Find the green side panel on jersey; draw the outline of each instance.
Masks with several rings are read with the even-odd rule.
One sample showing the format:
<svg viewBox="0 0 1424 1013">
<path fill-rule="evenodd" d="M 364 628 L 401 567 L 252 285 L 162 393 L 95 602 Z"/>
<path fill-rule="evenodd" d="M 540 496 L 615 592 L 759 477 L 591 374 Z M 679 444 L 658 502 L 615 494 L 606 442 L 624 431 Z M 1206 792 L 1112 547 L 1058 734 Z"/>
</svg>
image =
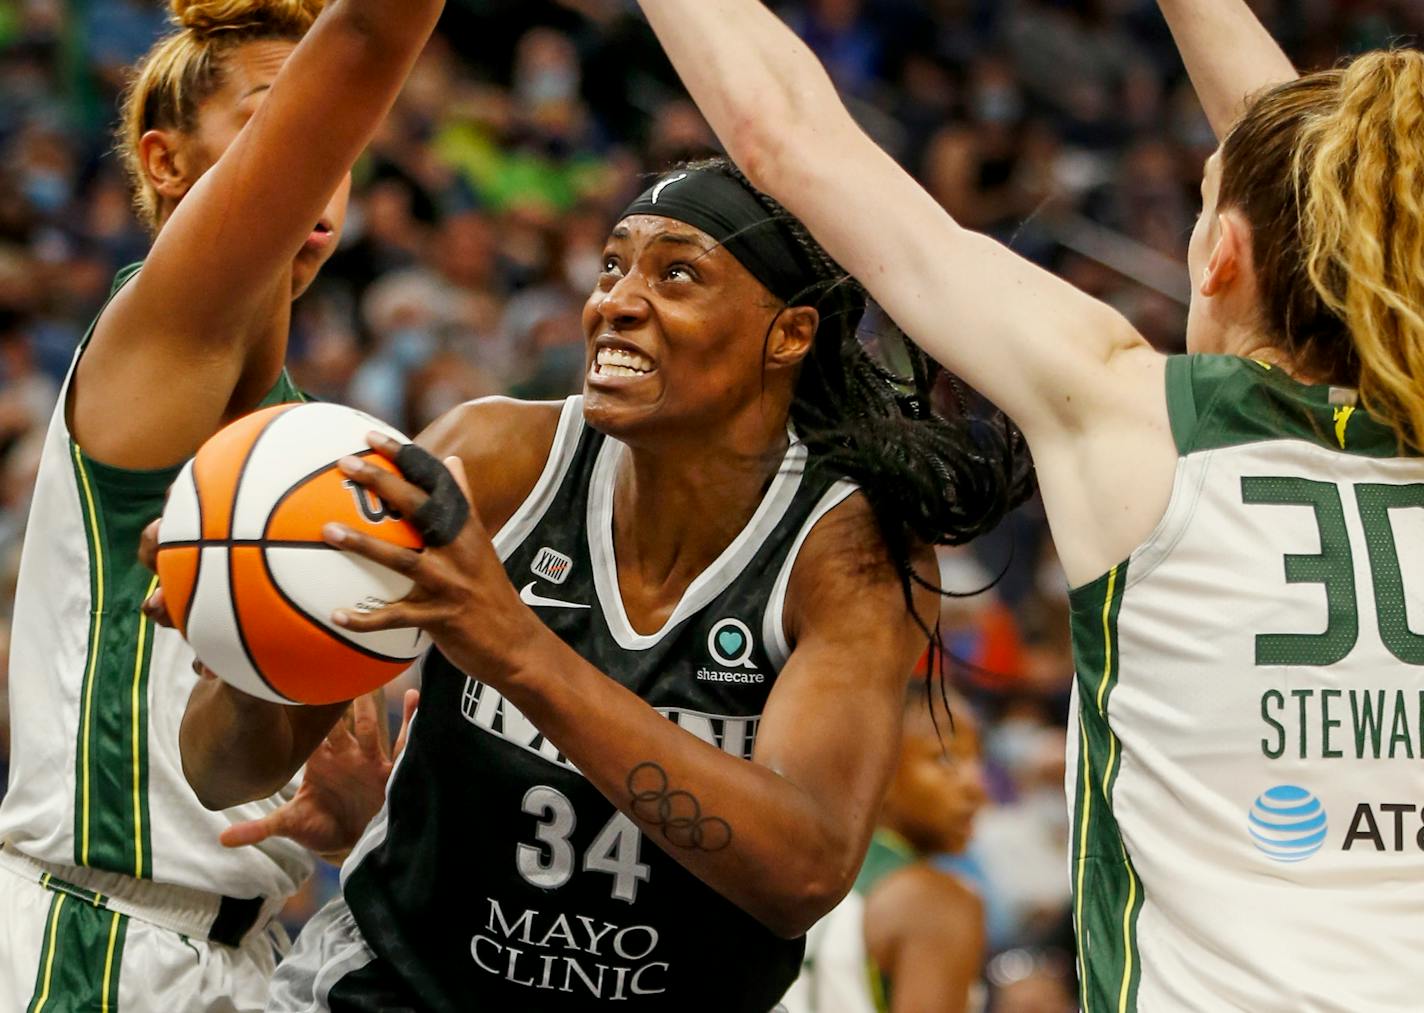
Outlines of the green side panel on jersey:
<svg viewBox="0 0 1424 1013">
<path fill-rule="evenodd" d="M 162 513 L 167 490 L 181 470 L 181 465 L 155 470 L 122 469 L 93 460 L 71 439 L 70 452 L 89 551 L 91 604 L 88 651 L 81 689 L 76 749 L 74 836 L 76 865 L 142 878 L 153 876 L 148 793 L 149 678 L 154 627 L 139 609 L 156 584 L 156 577 L 139 563 L 137 553 L 142 530 Z M 284 369 L 260 406 L 306 400 Z M 131 265 L 117 274 L 110 298 L 139 271 L 142 264 Z M 80 348 L 93 334 L 92 324 Z"/>
<path fill-rule="evenodd" d="M 1354 393 L 1325 385 L 1303 385 L 1284 371 L 1243 357 L 1222 355 L 1184 355 L 1168 358 L 1166 390 L 1171 429 L 1180 455 L 1274 440 L 1301 440 L 1337 451 L 1368 457 L 1383 458 L 1421 455 L 1401 441 L 1395 431 L 1353 404 Z"/>
<path fill-rule="evenodd" d="M 49 908 L 34 989 L 25 1013 L 119 1013 L 119 982 L 128 918 L 93 902 L 87 902 L 69 893 L 56 892 Z"/>
<path fill-rule="evenodd" d="M 866 961 L 866 971 L 872 1004 L 876 1013 L 891 1013 L 891 1005 L 889 983 L 887 979 L 882 975 L 872 959 L 867 956 Z"/>
<path fill-rule="evenodd" d="M 1143 887 L 1128 854 L 1112 808 L 1113 791 L 1121 766 L 1121 748 L 1107 718 L 1120 667 L 1117 624 L 1129 570 L 1125 563 L 1092 583 L 1072 592 L 1072 628 L 1079 701 L 1079 755 L 1072 823 L 1074 922 L 1078 951 L 1081 1007 L 1084 1013 L 1126 1013 L 1135 1009 L 1142 968 L 1137 946 L 1136 923 L 1144 900 Z"/>
<path fill-rule="evenodd" d="M 71 453 L 90 552 L 91 612 L 88 655 L 81 691 L 76 761 L 75 864 L 146 879 L 152 874 L 151 829 L 148 808 L 148 684 L 154 626 L 139 610 L 157 580 L 138 560 L 139 539 L 145 526 L 161 514 L 166 490 L 181 469 L 134 471 L 113 468 L 91 460 L 72 442 Z"/>
</svg>

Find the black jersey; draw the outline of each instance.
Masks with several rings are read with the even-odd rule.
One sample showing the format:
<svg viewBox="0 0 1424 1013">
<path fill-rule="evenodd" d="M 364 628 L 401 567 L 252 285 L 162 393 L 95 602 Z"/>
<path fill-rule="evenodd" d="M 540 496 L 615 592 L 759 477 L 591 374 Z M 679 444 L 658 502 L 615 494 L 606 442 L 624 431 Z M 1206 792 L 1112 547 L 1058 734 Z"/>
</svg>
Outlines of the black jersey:
<svg viewBox="0 0 1424 1013">
<path fill-rule="evenodd" d="M 422 697 L 409 742 L 392 780 L 386 806 L 348 864 L 345 897 L 376 959 L 330 992 L 332 1010 L 418 1009 L 534 1013 L 592 1010 L 613 1002 L 631 1010 L 769 1013 L 798 973 L 805 940 L 783 941 L 683 868 L 614 806 L 502 695 L 433 651 L 424 660 Z M 816 521 L 853 491 L 851 484 L 807 475 L 805 446 L 793 444 L 751 521 L 713 564 L 693 582 L 663 629 L 647 636 L 632 630 L 621 603 L 612 543 L 612 487 L 625 446 L 584 426 L 581 397 L 567 401 L 547 464 L 532 494 L 494 540 L 509 577 L 541 619 L 583 657 L 688 731 L 743 760 L 751 757 L 761 713 L 788 650 L 782 627 L 782 606 L 795 554 Z"/>
</svg>

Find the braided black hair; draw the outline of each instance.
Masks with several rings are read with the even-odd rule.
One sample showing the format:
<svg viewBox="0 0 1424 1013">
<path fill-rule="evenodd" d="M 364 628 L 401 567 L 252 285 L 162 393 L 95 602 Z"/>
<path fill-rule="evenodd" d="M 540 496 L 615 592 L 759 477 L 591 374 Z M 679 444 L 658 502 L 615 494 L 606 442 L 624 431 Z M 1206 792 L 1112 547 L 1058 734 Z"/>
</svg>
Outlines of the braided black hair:
<svg viewBox="0 0 1424 1013">
<path fill-rule="evenodd" d="M 917 584 L 943 595 L 952 594 L 917 573 L 912 561 L 916 549 L 925 545 L 961 545 L 991 530 L 1006 514 L 1029 497 L 1035 488 L 1033 468 L 1023 435 L 1000 411 L 972 415 L 968 398 L 952 376 L 887 321 L 886 332 L 877 334 L 882 351 L 889 345 L 903 346 L 904 373 L 876 360 L 859 334 L 868 303 L 867 293 L 812 237 L 804 225 L 771 197 L 757 190 L 737 167 L 724 157 L 684 164 L 680 169 L 715 172 L 731 177 L 747 189 L 796 243 L 808 275 L 816 280 L 787 305 L 812 305 L 820 312 L 821 326 L 798 379 L 790 419 L 809 450 L 808 465 L 853 481 L 865 495 L 902 584 L 908 608 L 930 641 L 930 672 L 942 672 L 937 615 L 933 627 L 914 609 L 913 588 Z"/>
</svg>

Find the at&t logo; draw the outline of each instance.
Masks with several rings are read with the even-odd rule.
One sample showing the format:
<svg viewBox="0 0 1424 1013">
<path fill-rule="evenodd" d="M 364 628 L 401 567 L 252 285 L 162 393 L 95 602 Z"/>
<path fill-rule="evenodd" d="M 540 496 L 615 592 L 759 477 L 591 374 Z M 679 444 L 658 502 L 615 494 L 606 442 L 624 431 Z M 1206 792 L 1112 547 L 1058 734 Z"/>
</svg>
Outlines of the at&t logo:
<svg viewBox="0 0 1424 1013">
<path fill-rule="evenodd" d="M 1328 831 L 1327 815 L 1319 799 L 1306 789 L 1293 785 L 1279 785 L 1267 790 L 1256 799 L 1249 812 L 1249 830 L 1257 849 L 1278 862 L 1297 862 L 1309 858 L 1323 847 Z"/>
</svg>

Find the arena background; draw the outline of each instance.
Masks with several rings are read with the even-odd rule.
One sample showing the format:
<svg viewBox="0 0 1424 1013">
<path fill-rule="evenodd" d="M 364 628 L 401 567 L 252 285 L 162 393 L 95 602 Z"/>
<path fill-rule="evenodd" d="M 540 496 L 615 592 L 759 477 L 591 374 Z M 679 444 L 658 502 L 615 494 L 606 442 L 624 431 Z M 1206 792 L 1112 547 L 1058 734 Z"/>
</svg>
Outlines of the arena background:
<svg viewBox="0 0 1424 1013">
<path fill-rule="evenodd" d="M 345 243 L 296 314 L 289 364 L 298 383 L 321 398 L 355 404 L 414 433 L 446 409 L 475 396 L 561 397 L 577 388 L 584 359 L 577 312 L 595 277 L 604 234 L 645 173 L 716 147 L 629 0 L 450 0 L 443 23 L 377 141 L 360 164 Z M 1163 350 L 1181 348 L 1186 293 L 1185 246 L 1197 209 L 1201 163 L 1214 145 L 1153 0 L 801 0 L 782 12 L 824 60 L 859 119 L 962 223 L 988 231 L 1122 310 Z M 109 138 L 125 70 L 163 29 L 166 6 L 147 0 L 0 0 L 0 693 L 4 692 L 15 575 L 41 437 L 72 352 L 120 266 L 142 258 L 145 248 Z M 1003 572 L 993 591 L 946 605 L 944 628 L 958 683 L 982 718 L 991 803 L 981 815 L 969 853 L 947 861 L 980 885 L 988 910 L 994 1009 L 1024 1013 L 1073 1009 L 1062 753 L 1071 664 L 1064 586 L 1034 504 L 972 550 L 944 555 L 943 570 L 956 588 L 981 587 Z M 1410 42 L 1424 27 L 1421 0 L 1267 0 L 1253 4 L 1301 68 L 1321 67 L 1360 49 Z M 293 931 L 335 885 L 328 868 L 287 911 Z M 8 749 L 7 707 L 0 707 L 0 767 Z"/>
</svg>

